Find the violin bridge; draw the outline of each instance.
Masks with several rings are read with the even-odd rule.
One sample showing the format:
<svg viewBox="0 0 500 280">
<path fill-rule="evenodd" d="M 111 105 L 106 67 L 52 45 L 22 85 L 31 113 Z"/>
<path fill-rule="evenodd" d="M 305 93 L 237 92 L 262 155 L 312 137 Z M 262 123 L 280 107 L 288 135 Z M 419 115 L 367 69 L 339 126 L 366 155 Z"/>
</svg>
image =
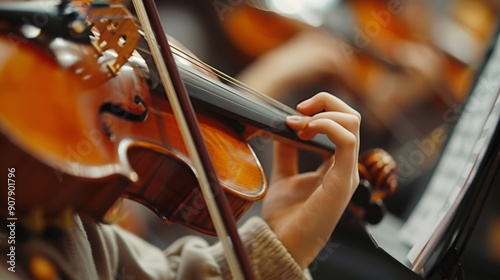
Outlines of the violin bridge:
<svg viewBox="0 0 500 280">
<path fill-rule="evenodd" d="M 112 75 L 116 76 L 121 67 L 126 63 L 134 51 L 141 37 L 133 17 L 123 5 L 119 4 L 114 4 L 118 1 L 110 1 L 106 2 L 96 1 L 90 4 L 88 12 L 88 18 L 91 23 L 99 34 L 99 39 L 91 43 L 99 55 L 108 50 L 113 50 L 117 55 L 115 61 L 108 64 L 108 68 Z"/>
</svg>

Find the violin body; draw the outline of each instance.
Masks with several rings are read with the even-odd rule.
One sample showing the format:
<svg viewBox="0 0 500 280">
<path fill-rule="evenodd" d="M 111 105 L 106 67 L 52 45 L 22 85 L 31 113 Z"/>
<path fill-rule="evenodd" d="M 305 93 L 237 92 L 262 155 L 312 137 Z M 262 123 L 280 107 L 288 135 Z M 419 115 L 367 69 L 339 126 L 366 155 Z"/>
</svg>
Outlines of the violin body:
<svg viewBox="0 0 500 280">
<path fill-rule="evenodd" d="M 204 200 L 197 187 L 197 178 L 169 104 L 162 92 L 149 89 L 145 62 L 137 55 L 124 65 L 116 76 L 108 75 L 107 62 L 113 59 L 112 53 L 99 57 L 90 45 L 73 43 L 60 38 L 45 41 L 30 40 L 12 31 L 0 33 L 0 152 L 3 158 L 0 164 L 1 169 L 16 168 L 16 216 L 27 215 L 37 209 L 43 209 L 44 216 L 49 219 L 67 208 L 101 221 L 106 212 L 121 195 L 138 201 L 151 209 L 167 222 L 179 222 L 204 233 L 215 234 Z M 200 126 L 216 169 L 217 175 L 231 205 L 235 218 L 239 218 L 254 202 L 264 196 L 266 183 L 264 173 L 251 148 L 231 126 L 203 115 L 198 115 Z M 3 191 L 1 199 L 6 199 Z"/>
</svg>

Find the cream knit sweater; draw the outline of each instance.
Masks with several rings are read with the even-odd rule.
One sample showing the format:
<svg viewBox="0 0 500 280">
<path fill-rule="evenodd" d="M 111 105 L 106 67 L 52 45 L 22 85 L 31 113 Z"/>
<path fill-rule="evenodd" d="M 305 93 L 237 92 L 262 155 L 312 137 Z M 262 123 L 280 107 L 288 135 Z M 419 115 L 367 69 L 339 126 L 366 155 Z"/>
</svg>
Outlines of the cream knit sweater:
<svg viewBox="0 0 500 280">
<path fill-rule="evenodd" d="M 154 279 L 231 279 L 220 243 L 210 247 L 207 242 L 201 238 L 192 236 L 179 239 L 164 251 L 162 251 L 139 238 L 115 225 L 101 225 L 79 217 L 75 217 L 76 225 L 71 231 L 56 240 L 46 240 L 39 238 L 29 238 L 25 240 L 16 240 L 16 263 L 15 272 L 7 271 L 6 259 L 7 241 L 1 239 L 0 246 L 2 250 L 0 270 L 0 279 L 30 279 L 29 260 L 35 256 L 42 256 L 49 261 L 57 268 L 60 279 L 108 279 L 131 280 Z M 240 228 L 240 235 L 247 249 L 253 268 L 258 279 L 310 279 L 309 271 L 303 271 L 261 218 L 252 218 Z"/>
</svg>

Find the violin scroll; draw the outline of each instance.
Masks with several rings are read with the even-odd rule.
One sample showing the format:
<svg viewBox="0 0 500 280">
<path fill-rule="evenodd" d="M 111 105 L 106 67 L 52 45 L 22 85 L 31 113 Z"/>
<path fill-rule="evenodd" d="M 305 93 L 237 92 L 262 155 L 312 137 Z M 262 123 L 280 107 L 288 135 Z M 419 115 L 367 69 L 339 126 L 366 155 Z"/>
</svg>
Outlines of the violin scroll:
<svg viewBox="0 0 500 280">
<path fill-rule="evenodd" d="M 359 160 L 361 166 L 359 166 L 360 178 L 364 179 L 370 182 L 372 185 L 374 193 L 374 200 L 382 199 L 389 195 L 391 195 L 397 190 L 397 168 L 396 163 L 392 156 L 382 149 L 374 149 L 362 154 Z"/>
<path fill-rule="evenodd" d="M 388 196 L 394 194 L 397 188 L 397 175 L 398 175 L 396 163 L 392 156 L 382 149 L 373 149 L 360 156 L 358 166 L 360 178 L 360 182 L 348 206 L 348 208 L 354 216 L 371 224 L 376 224 L 381 221 L 386 211 L 383 199 Z"/>
</svg>

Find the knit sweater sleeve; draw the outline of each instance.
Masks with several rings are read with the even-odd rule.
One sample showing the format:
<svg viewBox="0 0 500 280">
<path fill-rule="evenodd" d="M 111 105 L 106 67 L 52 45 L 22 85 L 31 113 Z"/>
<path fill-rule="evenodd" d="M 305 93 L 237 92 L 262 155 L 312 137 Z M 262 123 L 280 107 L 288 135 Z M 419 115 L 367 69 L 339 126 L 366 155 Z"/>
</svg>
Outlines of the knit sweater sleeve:
<svg viewBox="0 0 500 280">
<path fill-rule="evenodd" d="M 253 269 L 257 279 L 312 279 L 308 271 L 303 269 L 298 265 L 266 223 L 260 218 L 255 217 L 250 219 L 239 229 L 239 233 L 248 255 Z M 186 237 L 178 240 L 167 249 L 166 253 L 173 267 L 181 275 L 186 276 L 186 279 L 200 279 L 202 275 L 210 275 L 216 278 L 231 279 L 231 274 L 225 258 L 223 248 L 219 242 L 209 248 L 204 240 L 192 237 Z M 205 264 L 204 271 L 200 270 L 200 262 Z"/>
<path fill-rule="evenodd" d="M 132 276 L 136 279 L 231 279 L 231 275 L 223 253 L 223 249 L 219 243 L 211 246 L 202 238 L 189 236 L 176 241 L 163 252 L 139 238 L 116 226 L 98 226 L 96 232 L 91 228 L 85 227 L 91 244 L 93 257 L 96 262 L 96 267 L 100 278 L 116 277 L 129 280 Z M 303 269 L 297 264 L 265 222 L 259 218 L 251 218 L 241 227 L 239 231 L 257 279 L 311 279 L 308 271 Z"/>
</svg>

